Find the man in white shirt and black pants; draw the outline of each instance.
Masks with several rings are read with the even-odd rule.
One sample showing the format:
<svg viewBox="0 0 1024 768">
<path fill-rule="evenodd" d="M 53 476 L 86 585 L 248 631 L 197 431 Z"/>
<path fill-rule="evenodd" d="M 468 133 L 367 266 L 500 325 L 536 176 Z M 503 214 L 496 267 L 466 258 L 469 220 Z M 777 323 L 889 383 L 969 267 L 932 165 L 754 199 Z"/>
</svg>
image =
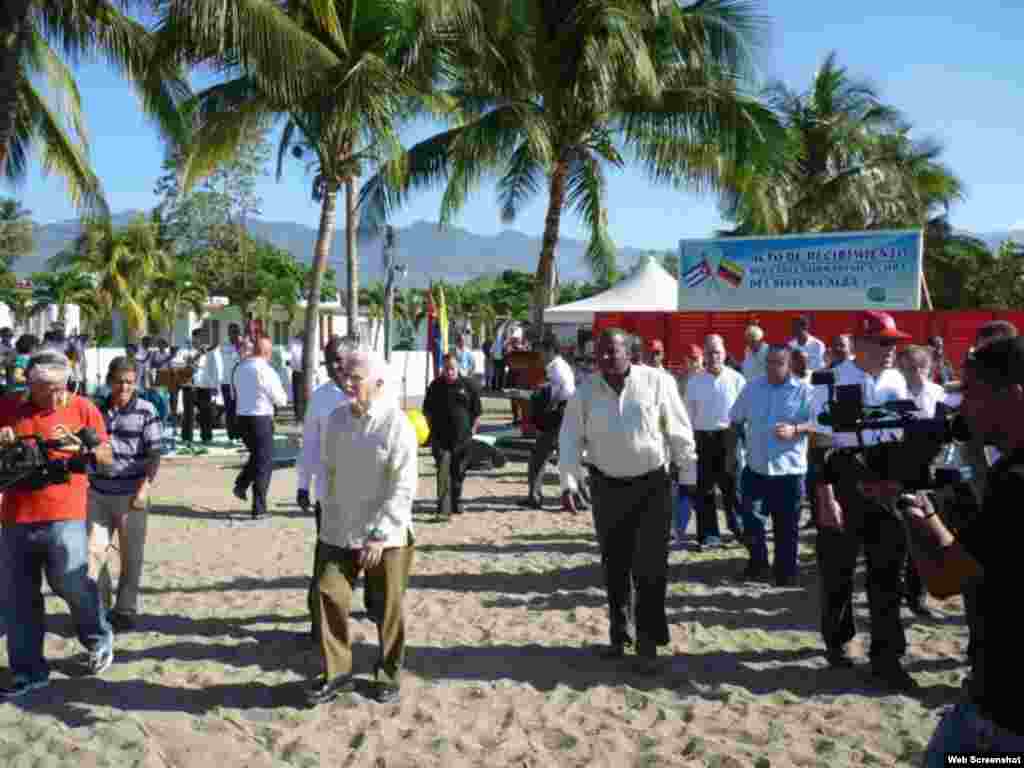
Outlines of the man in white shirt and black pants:
<svg viewBox="0 0 1024 768">
<path fill-rule="evenodd" d="M 865 549 L 871 638 L 870 656 L 873 675 L 888 689 L 906 692 L 916 689 L 916 683 L 901 665 L 901 658 L 906 649 L 906 638 L 900 614 L 907 543 L 902 522 L 888 503 L 865 495 L 865 484 L 877 480 L 858 455 L 835 453 L 834 449 L 856 447 L 859 439 L 855 433 L 835 432 L 831 437 L 833 450 L 814 490 L 818 495 L 818 525 L 817 554 L 821 587 L 822 631 L 828 663 L 835 668 L 854 666 L 844 647 L 857 634 L 853 614 L 854 574 L 861 549 Z M 857 358 L 834 367 L 835 386 L 860 386 L 865 407 L 910 399 L 905 379 L 892 365 L 896 344 L 911 337 L 899 331 L 889 313 L 867 310 L 857 314 L 854 336 Z M 861 433 L 864 446 L 901 439 L 900 430 L 876 430 Z M 820 421 L 823 402 L 819 400 L 815 428 L 830 434 L 832 429 Z"/>
<path fill-rule="evenodd" d="M 274 408 L 287 405 L 288 397 L 277 373 L 269 362 L 273 352 L 273 345 L 269 337 L 263 336 L 257 340 L 254 354 L 243 361 L 237 368 L 234 378 L 237 400 L 236 427 L 249 453 L 248 461 L 235 482 L 234 491 L 236 497 L 246 501 L 249 487 L 253 488 L 252 515 L 254 520 L 267 516 L 266 499 L 273 467 Z"/>
<path fill-rule="evenodd" d="M 241 358 L 239 350 L 241 339 L 241 329 L 238 323 L 230 323 L 228 330 L 228 340 L 222 343 L 215 349 L 208 353 L 206 363 L 206 379 L 209 385 L 220 389 L 223 401 L 225 426 L 229 439 L 235 440 L 240 437 L 235 426 L 236 404 L 233 386 L 233 374 Z"/>
<path fill-rule="evenodd" d="M 305 392 L 303 384 L 303 364 L 302 360 L 305 340 L 305 332 L 299 332 L 289 346 L 289 353 L 291 373 L 291 383 L 293 399 L 293 406 L 296 422 L 303 425 L 306 406 Z"/>
<path fill-rule="evenodd" d="M 743 376 L 725 364 L 726 352 L 722 336 L 712 334 L 707 337 L 705 344 L 706 370 L 692 375 L 688 378 L 685 400 L 696 436 L 698 458 L 696 503 L 698 544 L 703 549 L 721 546 L 715 495 L 716 485 L 721 492 L 728 526 L 738 541 L 743 539 L 742 521 L 737 513 L 738 431 L 731 421 L 731 411 L 746 383 Z"/>
<path fill-rule="evenodd" d="M 324 350 L 325 364 L 330 379 L 314 391 L 305 415 L 302 448 L 297 464 L 298 486 L 296 504 L 305 512 L 313 509 L 317 535 L 317 551 L 319 547 L 319 537 L 323 503 L 326 497 L 327 483 L 326 473 L 322 463 L 321 451 L 326 434 L 328 421 L 332 413 L 347 402 L 347 396 L 342 388 L 347 360 L 357 346 L 337 335 L 329 341 Z M 308 602 L 312 623 L 313 642 L 319 643 L 319 600 L 315 592 L 315 566 L 318 558 L 314 552 L 314 576 L 308 595 Z M 310 486 L 315 483 L 315 500 L 310 498 Z"/>
<path fill-rule="evenodd" d="M 571 368 L 560 354 L 557 339 L 549 337 L 542 342 L 541 349 L 546 364 L 545 369 L 549 390 L 549 396 L 546 410 L 540 414 L 531 414 L 531 419 L 538 428 L 538 433 L 528 467 L 528 497 L 524 505 L 536 509 L 541 509 L 543 505 L 543 495 L 542 490 L 545 466 L 556 445 L 566 403 L 575 394 L 575 379 Z"/>
<path fill-rule="evenodd" d="M 666 611 L 668 542 L 673 510 L 672 487 L 668 469 L 670 462 L 679 467 L 679 483 L 692 487 L 696 473 L 695 445 L 687 413 L 672 379 L 654 368 L 631 365 L 627 336 L 621 329 L 606 329 L 598 341 L 597 358 L 600 373 L 587 378 L 568 402 L 559 437 L 559 462 L 563 507 L 575 511 L 574 494 L 580 489 L 584 451 L 590 472 L 593 513 L 609 603 L 610 647 L 604 656 L 620 659 L 634 639 L 630 632 L 635 618 L 636 648 L 645 672 L 656 672 L 657 647 L 670 642 Z"/>
</svg>

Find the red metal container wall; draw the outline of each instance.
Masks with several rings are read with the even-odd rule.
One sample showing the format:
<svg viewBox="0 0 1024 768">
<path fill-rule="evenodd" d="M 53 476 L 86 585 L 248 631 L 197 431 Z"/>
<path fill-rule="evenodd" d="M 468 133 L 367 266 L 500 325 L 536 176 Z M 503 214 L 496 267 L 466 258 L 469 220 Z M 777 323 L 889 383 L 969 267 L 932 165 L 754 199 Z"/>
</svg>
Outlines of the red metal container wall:
<svg viewBox="0 0 1024 768">
<path fill-rule="evenodd" d="M 727 349 L 737 360 L 742 360 L 745 347 L 744 331 L 747 325 L 756 322 L 764 329 L 768 343 L 786 343 L 792 336 L 792 322 L 797 317 L 804 314 L 811 320 L 811 333 L 829 344 L 835 336 L 852 332 L 857 311 L 810 311 L 782 310 L 778 311 L 645 313 L 600 313 L 595 316 L 594 327 L 595 334 L 604 328 L 618 326 L 630 333 L 643 336 L 645 340 L 660 338 L 665 342 L 667 366 L 676 367 L 683 365 L 687 348 L 692 344 L 702 346 L 707 333 L 719 333 L 725 340 Z M 1024 312 L 958 311 L 893 311 L 893 315 L 898 327 L 913 336 L 910 343 L 925 345 L 931 335 L 944 336 L 948 361 L 958 370 L 981 325 L 994 319 L 1008 320 L 1024 333 Z"/>
</svg>

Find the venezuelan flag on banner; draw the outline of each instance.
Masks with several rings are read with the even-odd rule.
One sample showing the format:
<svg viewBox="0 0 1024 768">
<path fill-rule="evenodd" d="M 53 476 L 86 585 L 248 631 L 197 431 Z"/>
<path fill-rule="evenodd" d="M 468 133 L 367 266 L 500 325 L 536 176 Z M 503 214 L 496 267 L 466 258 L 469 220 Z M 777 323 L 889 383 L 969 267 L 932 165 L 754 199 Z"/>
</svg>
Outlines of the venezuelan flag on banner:
<svg viewBox="0 0 1024 768">
<path fill-rule="evenodd" d="M 443 288 L 443 284 L 438 286 L 438 321 L 440 341 L 442 352 L 442 357 L 450 351 L 448 333 L 449 329 L 448 316 Z"/>
<path fill-rule="evenodd" d="M 745 272 L 744 268 L 736 262 L 722 257 L 719 263 L 718 272 L 718 277 L 725 282 L 734 288 L 738 288 L 742 283 Z"/>
</svg>

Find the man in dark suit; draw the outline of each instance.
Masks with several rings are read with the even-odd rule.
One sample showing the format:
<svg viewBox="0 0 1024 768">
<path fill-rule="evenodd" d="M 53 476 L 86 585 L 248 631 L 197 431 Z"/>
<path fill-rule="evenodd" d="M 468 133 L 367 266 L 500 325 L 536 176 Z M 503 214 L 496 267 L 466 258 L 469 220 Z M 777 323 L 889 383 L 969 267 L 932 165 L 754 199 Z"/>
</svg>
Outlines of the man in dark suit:
<svg viewBox="0 0 1024 768">
<path fill-rule="evenodd" d="M 469 459 L 469 445 L 478 427 L 482 411 L 481 399 L 476 387 L 469 379 L 459 375 L 458 363 L 455 354 L 445 354 L 441 375 L 429 385 L 423 405 L 423 412 L 429 424 L 431 447 L 437 466 L 438 515 L 446 518 L 461 512 L 460 506 L 462 487 Z"/>
</svg>

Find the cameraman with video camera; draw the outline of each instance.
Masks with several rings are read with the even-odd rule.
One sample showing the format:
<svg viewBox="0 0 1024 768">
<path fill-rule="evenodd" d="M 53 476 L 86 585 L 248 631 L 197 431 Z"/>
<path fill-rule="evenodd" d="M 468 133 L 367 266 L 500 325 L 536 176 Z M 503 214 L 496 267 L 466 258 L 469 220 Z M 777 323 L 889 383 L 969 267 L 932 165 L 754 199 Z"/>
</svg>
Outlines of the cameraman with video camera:
<svg viewBox="0 0 1024 768">
<path fill-rule="evenodd" d="M 964 365 L 961 412 L 973 437 L 999 449 L 1001 457 L 989 470 L 981 511 L 954 537 L 924 494 L 902 495 L 897 503 L 902 512 L 912 554 L 928 590 L 939 599 L 961 593 L 966 585 L 975 584 L 976 611 L 984 629 L 975 640 L 972 673 L 965 684 L 965 698 L 945 714 L 929 744 L 925 766 L 945 766 L 948 753 L 995 753 L 1024 751 L 1024 714 L 1019 699 L 1024 686 L 1017 633 L 1018 614 L 1007 603 L 1005 596 L 1019 577 L 1020 543 L 1024 535 L 1024 521 L 1019 512 L 1020 499 L 1024 496 L 1024 337 L 995 340 L 969 357 Z"/>
<path fill-rule="evenodd" d="M 49 350 L 33 355 L 26 370 L 29 397 L 6 415 L 0 429 L 0 455 L 6 481 L 2 504 L 3 551 L 10 577 L 8 652 L 13 680 L 11 686 L 0 691 L 2 698 L 16 698 L 48 685 L 49 667 L 43 655 L 46 615 L 41 583 L 44 571 L 50 588 L 67 602 L 80 640 L 89 652 L 87 667 L 92 674 L 101 674 L 113 661 L 113 634 L 101 608 L 97 587 L 87 574 L 88 556 L 86 521 L 87 477 L 85 473 L 94 460 L 107 465 L 112 458 L 102 415 L 88 399 L 67 392 L 72 365 L 64 354 Z"/>
<path fill-rule="evenodd" d="M 828 663 L 834 668 L 853 667 L 845 646 L 854 637 L 853 598 L 854 574 L 861 549 L 865 549 L 871 634 L 870 654 L 872 673 L 885 687 L 904 692 L 916 689 L 916 683 L 900 664 L 907 645 L 900 614 L 903 590 L 902 572 L 906 555 L 906 540 L 901 522 L 887 503 L 873 495 L 866 495 L 864 484 L 877 479 L 856 454 L 833 451 L 817 484 L 818 516 L 817 556 L 821 577 L 822 631 Z M 896 343 L 911 338 L 897 329 L 893 317 L 882 311 L 864 311 L 857 314 L 855 336 L 856 359 L 844 362 L 833 369 L 835 387 L 854 386 L 860 388 L 864 407 L 879 406 L 893 401 L 910 399 L 904 376 L 892 367 Z M 820 402 L 815 419 L 820 431 L 831 434 L 832 449 L 853 448 L 859 444 L 856 432 L 834 431 L 823 423 Z M 867 430 L 860 434 L 865 447 L 901 438 L 899 430 Z"/>
</svg>

